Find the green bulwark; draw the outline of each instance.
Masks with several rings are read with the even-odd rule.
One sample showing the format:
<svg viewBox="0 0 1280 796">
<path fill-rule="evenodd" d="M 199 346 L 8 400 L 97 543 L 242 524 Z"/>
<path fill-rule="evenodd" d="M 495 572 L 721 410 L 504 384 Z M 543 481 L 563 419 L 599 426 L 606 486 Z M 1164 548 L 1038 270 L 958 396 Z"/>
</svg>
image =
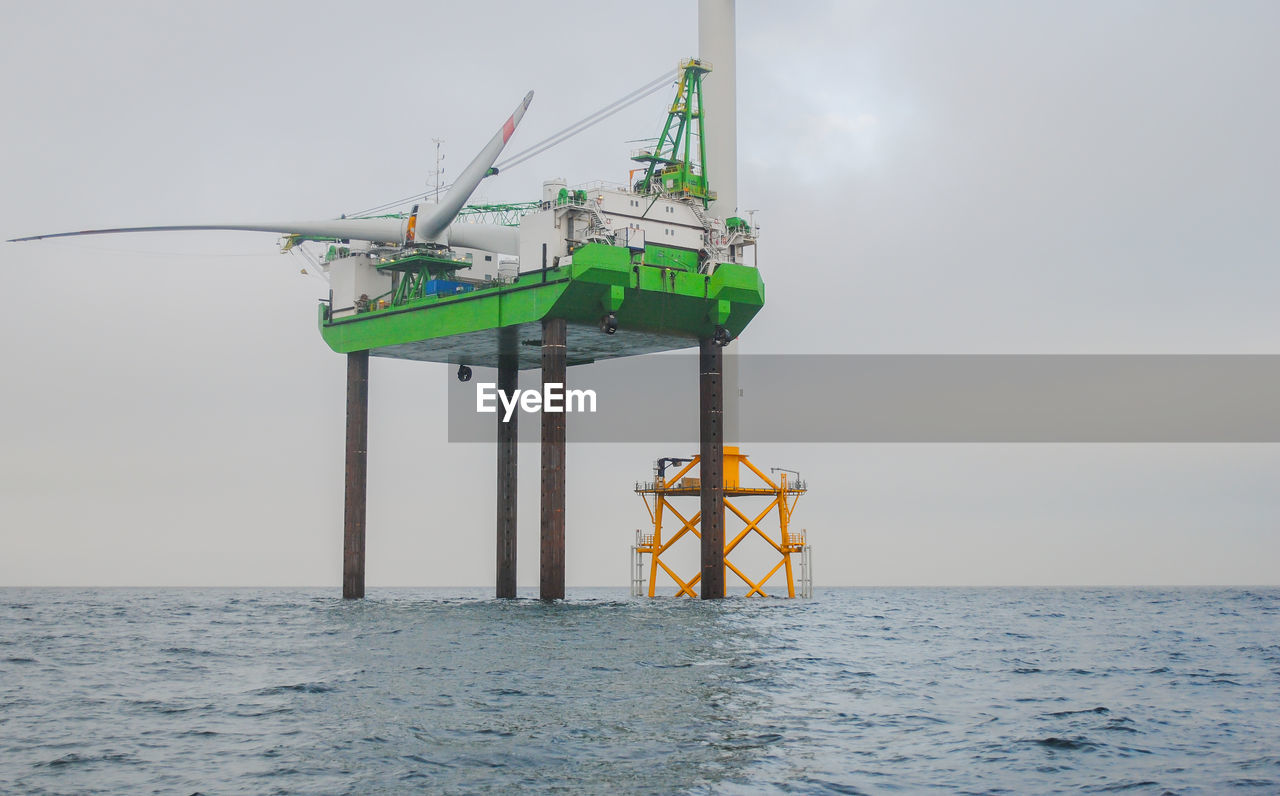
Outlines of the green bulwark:
<svg viewBox="0 0 1280 796">
<path fill-rule="evenodd" d="M 511 283 L 490 285 L 453 295 L 428 295 L 397 305 L 332 320 L 327 302 L 320 305 L 319 324 L 324 341 L 338 354 L 367 350 L 374 356 L 496 367 L 499 351 L 518 354 L 521 369 L 538 366 L 542 320 L 561 317 L 569 323 L 569 364 L 690 347 L 723 326 L 732 339 L 738 336 L 764 305 L 764 286 L 756 267 L 723 262 L 709 276 L 684 269 L 684 264 L 651 265 L 652 258 L 623 247 L 592 243 L 576 249 L 570 263 L 521 274 Z M 607 335 L 599 325 L 608 312 L 617 316 L 617 333 Z"/>
</svg>

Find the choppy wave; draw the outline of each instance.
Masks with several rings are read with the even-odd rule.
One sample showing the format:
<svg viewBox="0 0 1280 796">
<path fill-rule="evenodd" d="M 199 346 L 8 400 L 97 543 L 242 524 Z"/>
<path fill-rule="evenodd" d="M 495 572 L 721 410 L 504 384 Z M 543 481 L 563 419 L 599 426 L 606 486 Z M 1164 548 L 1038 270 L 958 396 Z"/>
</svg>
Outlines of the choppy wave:
<svg viewBox="0 0 1280 796">
<path fill-rule="evenodd" d="M 1280 589 L 820 589 L 814 601 L 733 600 L 717 605 L 677 600 L 629 600 L 610 590 L 578 591 L 562 605 L 485 600 L 483 591 L 378 591 L 361 603 L 343 603 L 333 593 L 279 590 L 0 590 L 0 793 L 374 793 L 429 792 L 706 793 L 1049 792 L 1154 793 L 1280 792 Z"/>
</svg>

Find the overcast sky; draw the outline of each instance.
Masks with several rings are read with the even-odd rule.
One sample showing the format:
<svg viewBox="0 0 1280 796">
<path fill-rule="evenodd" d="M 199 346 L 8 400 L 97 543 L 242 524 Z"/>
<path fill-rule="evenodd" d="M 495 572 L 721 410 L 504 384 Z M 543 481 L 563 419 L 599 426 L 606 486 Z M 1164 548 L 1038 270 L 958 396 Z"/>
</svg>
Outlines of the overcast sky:
<svg viewBox="0 0 1280 796">
<path fill-rule="evenodd" d="M 757 209 L 768 304 L 738 344 L 747 353 L 1280 353 L 1280 103 L 1275 102 L 1280 6 L 1273 2 L 904 2 L 772 3 L 738 2 L 740 207 Z M 335 216 L 425 190 L 437 137 L 455 174 L 530 88 L 537 94 L 511 148 L 533 143 L 656 77 L 696 50 L 696 4 L 658 0 L 637 7 L 594 3 L 25 3 L 6 8 L 6 46 L 0 50 L 0 237 L 107 226 Z M 321 286 L 266 233 L 189 233 L 0 245 L 5 350 L 0 439 L 0 585 L 338 585 L 340 581 L 345 365 L 314 328 Z M 817 584 L 1280 584 L 1280 450 L 1274 445 L 1214 445 L 760 445 L 746 450 L 758 465 L 801 469 L 811 488 L 793 517 L 814 544 Z M 445 442 L 444 366 L 374 359 L 370 379 L 368 575 L 370 585 L 492 585 L 494 448 Z M 568 585 L 626 585 L 628 545 L 648 517 L 631 484 L 649 475 L 653 459 L 697 450 L 694 438 L 684 447 L 578 445 L 568 452 Z M 622 180 L 634 139 L 657 135 L 669 96 L 659 93 L 566 144 L 485 182 L 477 200 L 535 199 L 545 178 Z M 519 584 L 537 584 L 537 446 L 521 447 Z M 791 412 L 815 399 L 798 384 Z"/>
</svg>

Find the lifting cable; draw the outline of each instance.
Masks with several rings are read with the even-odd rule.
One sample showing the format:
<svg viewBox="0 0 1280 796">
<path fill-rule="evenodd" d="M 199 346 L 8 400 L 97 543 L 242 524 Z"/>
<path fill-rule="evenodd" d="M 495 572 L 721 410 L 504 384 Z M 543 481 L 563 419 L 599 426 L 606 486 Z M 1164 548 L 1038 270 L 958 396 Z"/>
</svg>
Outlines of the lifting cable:
<svg viewBox="0 0 1280 796">
<path fill-rule="evenodd" d="M 573 137 L 663 88 L 679 75 L 679 70 L 671 70 L 571 125 L 495 164 L 496 169 L 504 170 L 520 164 Z M 344 214 L 343 218 L 356 218 L 382 212 L 425 197 L 438 190 L 434 187 L 429 190 L 353 213 Z M 448 190 L 452 185 L 441 186 L 441 190 Z"/>
<path fill-rule="evenodd" d="M 494 165 L 501 170 L 518 165 L 572 137 L 661 89 L 679 74 L 674 70 L 665 74 L 618 100 L 560 131 Z"/>
</svg>

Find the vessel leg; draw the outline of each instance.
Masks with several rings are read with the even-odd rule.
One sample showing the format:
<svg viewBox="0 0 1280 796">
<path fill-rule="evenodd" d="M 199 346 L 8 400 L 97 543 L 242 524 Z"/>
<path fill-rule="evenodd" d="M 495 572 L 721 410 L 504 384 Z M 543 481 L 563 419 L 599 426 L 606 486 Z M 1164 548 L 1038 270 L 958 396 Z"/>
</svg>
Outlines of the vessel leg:
<svg viewBox="0 0 1280 796">
<path fill-rule="evenodd" d="M 540 596 L 544 600 L 564 599 L 565 594 L 565 441 L 566 425 L 564 412 L 549 412 L 544 410 L 541 414 Z M 543 321 L 542 362 L 542 383 L 566 385 L 566 352 L 567 326 L 564 319 L 548 319 Z"/>
<path fill-rule="evenodd" d="M 497 435 L 496 532 L 497 539 L 496 598 L 516 598 L 517 511 L 517 488 L 518 412 L 513 412 L 509 420 L 504 422 L 503 414 L 499 411 Z M 514 352 L 501 352 L 498 361 L 498 389 L 508 396 L 513 395 L 518 386 L 518 355 Z"/>
<path fill-rule="evenodd" d="M 343 599 L 359 599 L 365 597 L 365 535 L 367 468 L 368 392 L 368 378 L 369 356 L 368 351 L 348 353 L 347 372 L 347 409 L 345 487 L 343 575 Z"/>
<path fill-rule="evenodd" d="M 700 344 L 700 465 L 701 529 L 701 582 L 700 595 L 702 599 L 722 599 L 725 595 L 725 526 L 723 468 L 723 396 L 722 391 L 723 349 L 713 339 L 701 339 Z"/>
</svg>

